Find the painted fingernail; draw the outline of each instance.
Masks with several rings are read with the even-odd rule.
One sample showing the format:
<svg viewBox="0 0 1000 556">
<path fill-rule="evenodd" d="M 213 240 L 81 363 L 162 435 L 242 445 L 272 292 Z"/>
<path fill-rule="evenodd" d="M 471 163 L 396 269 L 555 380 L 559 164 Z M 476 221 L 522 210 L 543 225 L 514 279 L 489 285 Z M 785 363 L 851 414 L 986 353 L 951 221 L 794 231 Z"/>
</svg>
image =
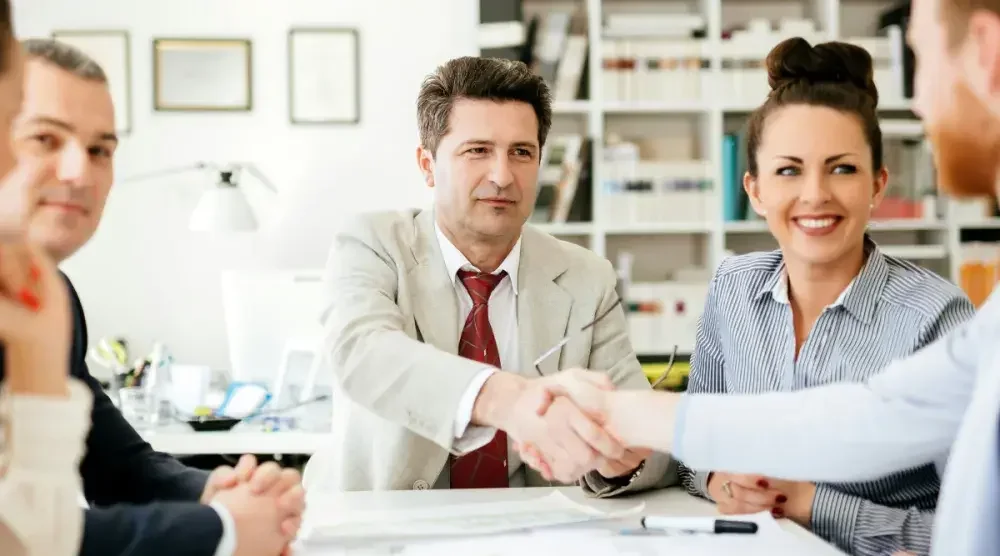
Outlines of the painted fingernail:
<svg viewBox="0 0 1000 556">
<path fill-rule="evenodd" d="M 785 503 L 787 502 L 787 498 L 784 494 L 779 494 L 776 498 L 776 503 L 781 504 Z"/>
<path fill-rule="evenodd" d="M 769 483 L 765 480 L 763 479 L 759 479 L 756 484 L 760 488 L 765 488 L 765 489 L 769 487 Z"/>
<path fill-rule="evenodd" d="M 771 512 L 774 517 L 778 518 L 783 517 L 784 513 L 783 509 L 781 508 L 772 508 Z"/>
<path fill-rule="evenodd" d="M 23 305 L 34 311 L 38 310 L 40 306 L 39 300 L 36 294 L 27 288 L 22 288 L 17 296 Z"/>
<path fill-rule="evenodd" d="M 41 272 L 38 266 L 32 263 L 29 269 L 29 275 L 32 282 L 38 282 L 41 277 Z"/>
</svg>

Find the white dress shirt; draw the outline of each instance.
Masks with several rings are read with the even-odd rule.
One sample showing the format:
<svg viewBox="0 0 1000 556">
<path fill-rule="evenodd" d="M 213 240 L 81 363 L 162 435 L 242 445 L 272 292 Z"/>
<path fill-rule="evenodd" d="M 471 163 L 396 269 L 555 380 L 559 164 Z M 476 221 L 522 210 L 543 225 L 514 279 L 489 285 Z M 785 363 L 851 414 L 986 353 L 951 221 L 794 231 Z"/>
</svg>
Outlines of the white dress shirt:
<svg viewBox="0 0 1000 556">
<path fill-rule="evenodd" d="M 222 525 L 223 533 L 214 556 L 231 556 L 235 554 L 237 541 L 236 535 L 237 535 L 235 522 L 231 514 L 226 507 L 216 501 L 209 504 L 218 514 Z"/>
<path fill-rule="evenodd" d="M 490 296 L 488 303 L 488 317 L 496 341 L 503 370 L 516 371 L 519 364 L 519 349 L 517 319 L 517 281 L 521 250 L 521 242 L 519 238 L 512 250 L 493 274 L 506 273 Z M 496 432 L 495 428 L 470 425 L 474 403 L 487 379 L 497 370 L 487 365 L 482 372 L 473 379 L 461 401 L 455 419 L 455 450 L 463 454 L 473 451 L 490 442 Z M 452 277 L 458 302 L 458 326 L 460 330 L 464 328 L 466 320 L 473 307 L 473 300 L 457 275 L 459 270 L 479 271 L 449 240 L 436 224 L 436 234 L 448 274 Z M 510 461 L 509 469 L 512 475 L 520 463 Z M 442 485 L 449 477 L 446 471 L 438 481 L 438 486 Z"/>
<path fill-rule="evenodd" d="M 0 424 L 10 435 L 8 440 L 0 432 L 0 554 L 7 556 L 68 556 L 77 554 L 80 547 L 84 517 L 77 498 L 83 484 L 77 471 L 85 450 L 85 440 L 91 424 L 90 413 L 93 400 L 89 389 L 75 380 L 69 382 L 70 397 L 63 399 L 43 397 L 0 394 Z"/>
</svg>

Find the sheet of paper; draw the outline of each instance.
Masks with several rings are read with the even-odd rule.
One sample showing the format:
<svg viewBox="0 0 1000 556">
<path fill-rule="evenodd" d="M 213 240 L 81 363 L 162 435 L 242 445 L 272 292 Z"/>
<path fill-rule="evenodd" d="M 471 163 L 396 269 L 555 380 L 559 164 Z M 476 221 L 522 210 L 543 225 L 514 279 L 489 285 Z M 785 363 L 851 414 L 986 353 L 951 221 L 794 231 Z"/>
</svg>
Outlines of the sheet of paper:
<svg viewBox="0 0 1000 556">
<path fill-rule="evenodd" d="M 623 536 L 614 531 L 599 529 L 583 529 L 545 530 L 528 533 L 497 535 L 445 540 L 417 539 L 389 546 L 347 548 L 343 547 L 295 551 L 303 556 L 549 556 L 555 554 L 570 554 L 577 556 L 712 556 L 735 554 L 742 556 L 803 556 L 814 554 L 802 541 L 783 532 L 775 522 L 775 530 L 765 527 L 755 535 L 699 535 L 662 537 L 654 536 Z"/>
<path fill-rule="evenodd" d="M 604 512 L 573 501 L 560 492 L 554 492 L 546 496 L 520 501 L 466 504 L 372 511 L 354 511 L 334 514 L 306 516 L 308 538 L 339 539 L 441 537 L 493 534 L 542 527 L 573 524 L 596 520 L 620 518 L 639 514 L 645 506 L 641 501 L 628 509 L 612 512 Z"/>
</svg>

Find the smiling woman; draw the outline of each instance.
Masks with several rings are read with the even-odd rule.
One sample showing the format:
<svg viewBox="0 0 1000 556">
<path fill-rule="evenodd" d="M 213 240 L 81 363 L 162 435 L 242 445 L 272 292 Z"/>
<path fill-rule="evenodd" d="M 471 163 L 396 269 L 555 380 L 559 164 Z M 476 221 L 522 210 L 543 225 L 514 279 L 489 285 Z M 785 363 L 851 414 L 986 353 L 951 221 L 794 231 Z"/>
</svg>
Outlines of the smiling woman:
<svg viewBox="0 0 1000 556">
<path fill-rule="evenodd" d="M 872 79 L 872 60 L 865 50 L 842 42 L 811 45 L 799 37 L 780 43 L 767 57 L 771 94 L 749 119 L 746 190 L 755 210 L 765 218 L 781 249 L 732 257 L 721 264 L 711 282 L 705 309 L 697 330 L 688 391 L 694 393 L 751 393 L 803 389 L 834 382 L 866 380 L 890 362 L 932 342 L 974 314 L 972 306 L 957 287 L 926 270 L 883 254 L 865 233 L 872 208 L 880 201 L 888 176 L 882 164 L 881 134 L 876 114 L 878 94 Z M 866 483 L 837 484 L 782 481 L 775 478 L 682 468 L 682 481 L 691 493 L 714 500 L 724 514 L 766 511 L 794 520 L 846 551 L 863 556 L 888 553 L 902 545 L 924 554 L 930 543 L 931 525 L 938 492 L 938 473 L 931 464 Z M 795 415 L 777 415 L 775 419 L 794 419 Z"/>
</svg>

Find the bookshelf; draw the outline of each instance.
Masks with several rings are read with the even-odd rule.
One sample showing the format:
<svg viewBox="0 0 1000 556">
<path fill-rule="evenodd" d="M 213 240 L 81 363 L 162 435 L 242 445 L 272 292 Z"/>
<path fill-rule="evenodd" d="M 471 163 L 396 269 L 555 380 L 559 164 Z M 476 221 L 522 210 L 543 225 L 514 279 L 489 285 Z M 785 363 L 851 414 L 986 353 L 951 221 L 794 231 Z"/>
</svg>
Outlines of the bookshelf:
<svg viewBox="0 0 1000 556">
<path fill-rule="evenodd" d="M 743 125 L 749 112 L 759 105 L 768 89 L 761 62 L 773 45 L 788 36 L 803 35 L 811 41 L 846 40 L 867 47 L 876 61 L 876 80 L 880 90 L 880 112 L 887 153 L 894 148 L 925 157 L 915 165 L 926 166 L 927 153 L 921 127 L 904 95 L 902 30 L 898 27 L 879 30 L 879 16 L 894 4 L 875 0 L 524 0 L 524 18 L 567 10 L 574 16 L 573 34 L 586 36 L 587 45 L 582 98 L 556 98 L 552 135 L 580 133 L 590 138 L 590 221 L 534 223 L 549 233 L 588 247 L 616 264 L 624 252 L 632 257 L 636 281 L 668 280 L 677 273 L 699 268 L 706 277 L 726 255 L 776 247 L 763 220 L 727 218 L 723 189 L 727 171 L 724 161 L 724 136 Z M 925 168 L 898 173 L 890 166 L 890 184 L 915 192 L 914 203 L 926 202 L 919 217 L 876 218 L 871 225 L 871 234 L 887 252 L 928 267 L 961 284 L 963 229 L 1000 229 L 1000 219 L 994 218 L 988 204 L 955 210 L 949 201 L 934 195 L 933 171 Z M 670 151 L 677 138 L 689 142 L 687 159 L 654 162 L 703 164 L 707 171 L 704 199 L 672 211 L 671 203 L 661 204 L 662 216 L 656 219 L 657 207 L 636 206 L 611 210 L 623 201 L 608 187 L 615 170 L 611 151 L 618 137 L 656 140 L 673 137 L 654 148 Z M 657 36 L 653 21 L 664 17 L 702 21 L 703 38 Z M 681 62 L 669 72 L 656 75 L 634 70 L 623 78 L 614 62 L 624 58 L 641 65 L 644 59 L 676 56 Z M 615 19 L 634 21 L 649 20 L 649 32 L 615 26 Z M 775 22 L 771 34 L 757 32 L 760 20 Z M 626 94 L 612 83 L 616 77 L 629 81 Z M 723 35 L 725 31 L 742 26 L 746 31 Z"/>
</svg>

